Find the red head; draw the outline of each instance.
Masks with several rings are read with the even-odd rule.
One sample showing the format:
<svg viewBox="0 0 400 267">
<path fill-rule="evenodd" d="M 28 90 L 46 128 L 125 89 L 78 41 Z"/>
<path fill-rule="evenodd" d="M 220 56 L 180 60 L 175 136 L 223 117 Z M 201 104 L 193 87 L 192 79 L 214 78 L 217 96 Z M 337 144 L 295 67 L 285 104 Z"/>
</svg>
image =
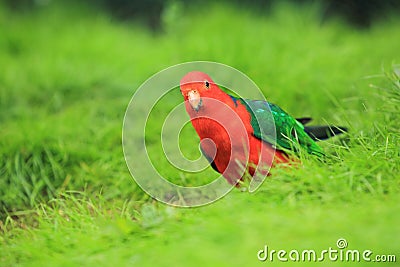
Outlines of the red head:
<svg viewBox="0 0 400 267">
<path fill-rule="evenodd" d="M 180 84 L 180 89 L 185 101 L 188 101 L 193 110 L 198 111 L 201 107 L 203 103 L 201 98 L 208 97 L 213 97 L 220 92 L 223 92 L 219 88 L 210 77 L 206 74 L 202 72 L 198 71 L 193 71 L 188 73 L 181 79 Z"/>
</svg>

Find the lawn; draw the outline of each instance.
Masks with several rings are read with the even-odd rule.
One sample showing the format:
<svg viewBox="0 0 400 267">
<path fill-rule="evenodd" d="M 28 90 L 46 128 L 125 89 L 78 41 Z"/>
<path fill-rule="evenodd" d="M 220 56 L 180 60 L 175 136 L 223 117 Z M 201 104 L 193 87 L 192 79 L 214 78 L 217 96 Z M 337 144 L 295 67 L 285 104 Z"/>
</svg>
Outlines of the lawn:
<svg viewBox="0 0 400 267">
<path fill-rule="evenodd" d="M 356 29 L 335 18 L 322 22 L 318 14 L 318 5 L 296 5 L 283 2 L 265 14 L 257 14 L 250 10 L 219 4 L 209 5 L 205 13 L 172 1 L 162 15 L 162 32 L 152 32 L 138 22 L 120 22 L 101 10 L 82 4 L 51 1 L 32 10 L 12 11 L 0 4 L 0 266 L 254 266 L 288 264 L 277 259 L 260 262 L 256 254 L 267 245 L 270 250 L 337 249 L 336 240 L 345 238 L 351 250 L 371 250 L 374 255 L 395 255 L 400 262 L 400 133 L 399 129 L 400 113 L 400 54 L 400 18 L 393 15 L 375 23 L 368 29 Z M 136 89 L 152 75 L 169 66 L 195 60 L 215 61 L 229 65 L 245 73 L 260 87 L 266 98 L 296 117 L 312 116 L 315 124 L 327 122 L 348 127 L 349 135 L 320 143 L 328 155 L 324 163 L 307 157 L 300 166 L 275 169 L 258 191 L 252 194 L 235 189 L 216 203 L 196 208 L 176 208 L 157 202 L 141 190 L 132 178 L 125 163 L 121 142 L 122 126 L 126 108 Z M 194 176 L 172 168 L 164 158 L 159 146 L 159 123 L 150 123 L 145 136 L 157 168 L 172 179 L 194 185 L 216 176 L 211 167 Z M 181 144 L 185 155 L 198 156 L 198 138 L 189 124 L 182 133 Z M 170 104 L 182 102 L 180 94 L 174 92 L 160 109 L 162 114 L 170 109 Z M 353 262 L 330 261 L 326 256 L 323 266 L 353 266 Z M 374 262 L 374 266 L 396 266 L 395 262 Z M 298 266 L 306 266 L 308 262 L 290 262 Z"/>
</svg>

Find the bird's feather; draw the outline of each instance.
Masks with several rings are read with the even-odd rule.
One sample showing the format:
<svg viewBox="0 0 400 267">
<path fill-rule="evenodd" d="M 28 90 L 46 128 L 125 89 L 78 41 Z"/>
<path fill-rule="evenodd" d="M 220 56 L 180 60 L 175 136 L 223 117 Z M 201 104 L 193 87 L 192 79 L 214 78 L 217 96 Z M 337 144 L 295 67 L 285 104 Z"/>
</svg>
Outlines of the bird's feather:
<svg viewBox="0 0 400 267">
<path fill-rule="evenodd" d="M 324 140 L 334 136 L 337 135 L 347 132 L 347 128 L 338 126 L 332 126 L 326 125 L 328 126 L 305 126 L 304 129 L 307 134 L 314 140 L 318 141 L 319 140 Z"/>
<path fill-rule="evenodd" d="M 237 100 L 244 104 L 251 115 L 251 122 L 254 132 L 254 136 L 272 145 L 281 150 L 288 150 L 296 152 L 299 152 L 300 148 L 305 149 L 308 153 L 320 156 L 324 155 L 322 150 L 309 135 L 305 132 L 303 124 L 288 114 L 278 106 L 269 102 L 260 100 L 251 100 L 238 98 Z"/>
<path fill-rule="evenodd" d="M 308 117 L 304 117 L 302 118 L 297 118 L 295 119 L 301 123 L 301 124 L 305 125 L 308 124 L 311 120 L 312 122 L 312 118 Z"/>
<path fill-rule="evenodd" d="M 214 161 L 204 150 L 200 144 L 200 149 L 202 153 L 210 164 L 213 169 L 218 172 L 219 172 L 219 171 Z"/>
</svg>

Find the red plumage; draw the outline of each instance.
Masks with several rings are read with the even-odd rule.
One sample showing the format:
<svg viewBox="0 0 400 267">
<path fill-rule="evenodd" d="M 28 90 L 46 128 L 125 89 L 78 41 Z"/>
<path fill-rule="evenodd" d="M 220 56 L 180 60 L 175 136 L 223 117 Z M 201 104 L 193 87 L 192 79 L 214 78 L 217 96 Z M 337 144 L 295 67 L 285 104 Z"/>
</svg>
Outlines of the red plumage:
<svg viewBox="0 0 400 267">
<path fill-rule="evenodd" d="M 269 168 L 275 163 L 287 162 L 288 158 L 283 152 L 276 150 L 269 144 L 255 137 L 253 128 L 251 124 L 251 116 L 249 112 L 243 104 L 232 99 L 228 94 L 221 90 L 207 74 L 195 71 L 189 73 L 183 77 L 180 84 L 181 92 L 184 98 L 186 110 L 190 117 L 193 126 L 200 138 L 203 152 L 210 162 L 213 162 L 215 168 L 227 179 L 229 183 L 236 185 L 243 176 L 246 169 L 251 176 L 260 175 L 263 177 L 268 174 Z"/>
</svg>

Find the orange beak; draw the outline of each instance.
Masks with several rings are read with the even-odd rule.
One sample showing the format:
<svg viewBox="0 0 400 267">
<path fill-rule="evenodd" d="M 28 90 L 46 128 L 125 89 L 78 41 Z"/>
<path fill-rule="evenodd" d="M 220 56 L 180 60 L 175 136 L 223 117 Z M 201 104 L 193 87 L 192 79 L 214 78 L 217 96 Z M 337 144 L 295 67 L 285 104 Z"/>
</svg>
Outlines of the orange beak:
<svg viewBox="0 0 400 267">
<path fill-rule="evenodd" d="M 201 106 L 202 102 L 200 95 L 197 90 L 192 90 L 188 92 L 188 100 L 190 104 L 194 110 L 198 111 Z"/>
</svg>

